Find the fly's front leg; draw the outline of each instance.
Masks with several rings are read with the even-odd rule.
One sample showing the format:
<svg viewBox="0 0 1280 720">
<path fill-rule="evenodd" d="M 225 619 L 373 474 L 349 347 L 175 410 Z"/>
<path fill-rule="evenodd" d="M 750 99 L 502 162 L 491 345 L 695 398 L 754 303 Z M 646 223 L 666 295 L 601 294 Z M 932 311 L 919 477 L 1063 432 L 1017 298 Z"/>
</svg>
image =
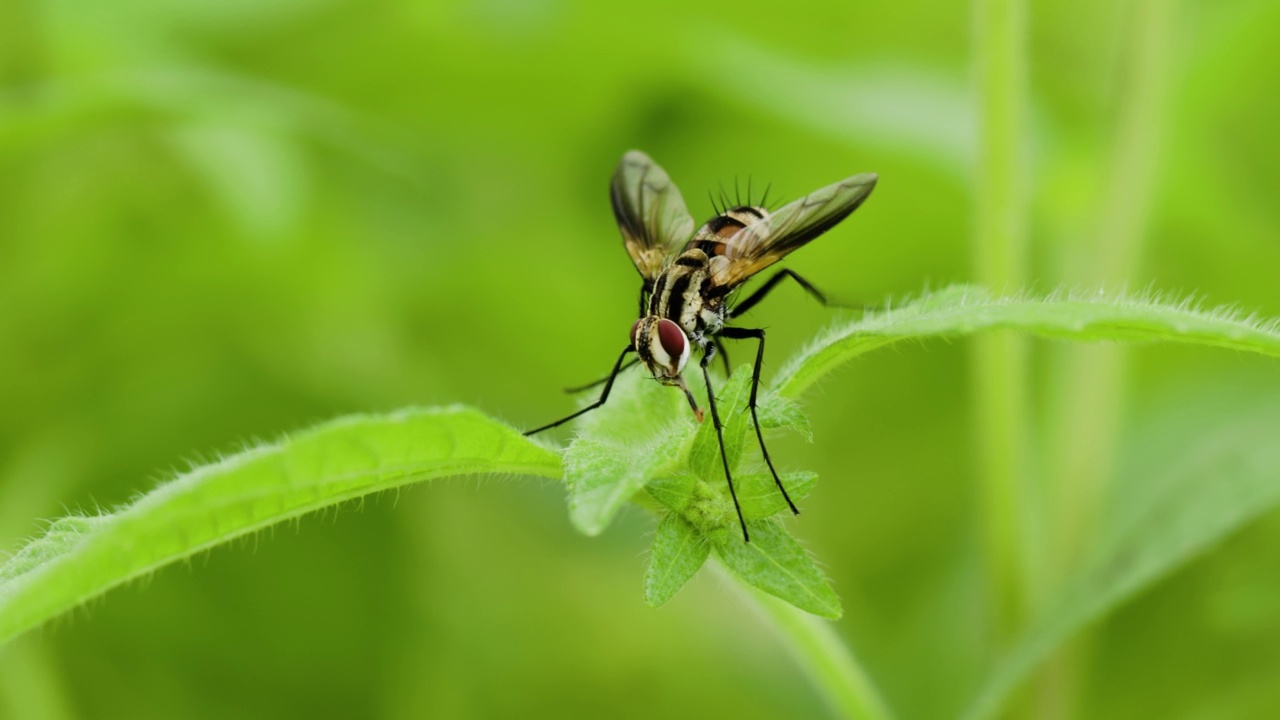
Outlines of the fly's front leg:
<svg viewBox="0 0 1280 720">
<path fill-rule="evenodd" d="M 764 329 L 722 328 L 721 336 L 730 339 L 757 339 L 759 343 L 754 366 L 749 404 L 753 422 L 762 454 L 778 488 L 794 514 L 799 514 L 799 510 L 791 500 L 775 469 L 763 439 L 757 413 L 757 396 L 763 358 L 765 334 Z"/>
<path fill-rule="evenodd" d="M 598 386 L 610 380 L 613 375 L 608 375 L 590 383 L 574 387 L 564 388 L 563 392 L 567 394 L 575 394 Z M 630 360 L 621 366 L 619 372 L 624 371 L 639 363 L 639 357 Z"/>
<path fill-rule="evenodd" d="M 553 428 L 601 406 L 606 402 L 615 379 L 622 369 L 627 354 L 634 351 L 634 347 L 628 346 L 620 354 L 605 382 L 600 398 L 594 403 L 559 420 L 523 433 L 524 436 L 530 436 L 548 429 Z"/>
</svg>

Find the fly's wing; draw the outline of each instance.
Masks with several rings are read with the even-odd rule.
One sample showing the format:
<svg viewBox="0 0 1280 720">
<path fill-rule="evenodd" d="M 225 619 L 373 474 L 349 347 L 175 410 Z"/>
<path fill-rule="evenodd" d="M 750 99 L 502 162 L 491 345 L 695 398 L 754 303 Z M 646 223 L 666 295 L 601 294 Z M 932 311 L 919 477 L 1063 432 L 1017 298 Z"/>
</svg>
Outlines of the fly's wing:
<svg viewBox="0 0 1280 720">
<path fill-rule="evenodd" d="M 877 174 L 863 173 L 820 189 L 739 230 L 723 240 L 724 247 L 719 256 L 711 259 L 711 279 L 714 286 L 732 288 L 835 226 L 860 206 L 876 185 Z"/>
<path fill-rule="evenodd" d="M 643 278 L 649 283 L 654 281 L 662 269 L 666 259 L 675 249 L 683 246 L 693 233 L 694 223 L 679 191 L 663 169 L 643 152 L 632 150 L 624 155 L 613 177 L 611 185 L 611 202 L 627 251 Z"/>
</svg>

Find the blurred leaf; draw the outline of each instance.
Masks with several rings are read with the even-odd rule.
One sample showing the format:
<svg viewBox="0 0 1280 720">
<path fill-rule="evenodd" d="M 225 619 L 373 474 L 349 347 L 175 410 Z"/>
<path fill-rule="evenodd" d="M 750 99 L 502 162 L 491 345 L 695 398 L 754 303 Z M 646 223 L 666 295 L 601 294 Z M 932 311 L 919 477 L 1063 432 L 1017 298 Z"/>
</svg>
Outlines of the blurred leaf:
<svg viewBox="0 0 1280 720">
<path fill-rule="evenodd" d="M 801 609 L 824 618 L 838 619 L 842 614 L 840 602 L 828 580 L 814 561 L 795 539 L 791 537 L 779 523 L 771 521 L 758 521 L 750 524 L 751 543 L 743 543 L 735 539 L 716 545 L 717 552 L 728 568 L 744 581 Z"/>
<path fill-rule="evenodd" d="M 793 359 L 778 374 L 777 394 L 794 397 L 847 361 L 865 353 L 902 340 L 958 336 L 989 329 L 1012 329 L 1054 338 L 1090 341 L 1170 341 L 1240 350 L 1280 357 L 1280 331 L 1274 321 L 1264 322 L 1228 309 L 1200 310 L 1187 301 L 1173 302 L 1151 297 L 1064 295 L 1038 299 L 1026 297 L 993 297 L 985 291 L 971 286 L 954 286 L 924 296 L 898 309 L 889 309 L 832 329 Z"/>
<path fill-rule="evenodd" d="M 830 68 L 813 65 L 798 54 L 776 52 L 717 26 L 694 33 L 699 40 L 688 47 L 694 50 L 690 58 L 700 70 L 695 76 L 704 80 L 708 91 L 718 93 L 755 111 L 771 112 L 800 127 L 807 127 L 849 144 L 860 143 L 890 147 L 936 165 L 959 176 L 973 163 L 975 139 L 975 121 L 969 87 L 962 73 L 943 73 L 923 66 L 879 63 L 872 66 Z M 758 91 L 748 97 L 732 91 L 741 78 L 742 67 L 755 67 L 753 82 Z M 715 59 L 711 75 L 701 71 L 709 57 Z M 716 49 L 707 52 L 708 43 Z"/>
<path fill-rule="evenodd" d="M 253 127 L 207 122 L 189 124 L 174 131 L 173 142 L 229 213 L 239 221 L 247 232 L 257 237 L 268 237 L 290 230 L 297 222 L 306 199 L 306 173 L 302 156 L 292 138 Z"/>
<path fill-rule="evenodd" d="M 527 474 L 559 478 L 562 464 L 556 453 L 534 444 L 510 428 L 463 406 L 341 418 L 271 444 L 252 448 L 185 473 L 114 512 L 96 516 L 73 516 L 56 520 L 45 533 L 22 548 L 0 568 L 0 643 L 123 583 L 195 553 L 285 520 L 376 492 L 435 478 L 478 473 Z"/>
<path fill-rule="evenodd" d="M 666 603 L 701 567 L 709 555 L 710 545 L 695 528 L 676 513 L 667 513 L 659 524 L 655 535 L 650 562 L 645 581 L 645 600 L 650 607 L 658 607 Z"/>
<path fill-rule="evenodd" d="M 1135 595 L 1197 557 L 1212 544 L 1280 504 L 1280 442 L 1276 442 L 1280 418 L 1275 408 L 1259 417 L 1242 418 L 1193 444 L 1190 451 L 1149 472 L 1169 477 L 1160 493 L 1148 493 L 1144 502 L 1131 506 L 1082 572 L 1064 588 L 997 667 L 965 714 L 966 718 L 993 717 L 1011 693 L 1032 670 L 1066 640 L 1089 623 L 1104 616 Z M 1134 478 L 1131 482 L 1150 483 L 1148 478 Z"/>
</svg>

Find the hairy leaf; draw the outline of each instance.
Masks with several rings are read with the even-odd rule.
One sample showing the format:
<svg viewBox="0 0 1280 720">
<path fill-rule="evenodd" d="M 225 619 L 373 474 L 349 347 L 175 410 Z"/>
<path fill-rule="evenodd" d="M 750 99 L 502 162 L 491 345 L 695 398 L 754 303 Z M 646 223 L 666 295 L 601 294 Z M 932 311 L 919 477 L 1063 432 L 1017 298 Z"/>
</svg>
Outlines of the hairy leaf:
<svg viewBox="0 0 1280 720">
<path fill-rule="evenodd" d="M 808 553 L 776 521 L 756 521 L 748 525 L 752 541 L 745 543 L 737 538 L 718 544 L 715 549 L 728 568 L 744 581 L 801 609 L 821 617 L 836 619 L 842 615 L 840 602 L 828 580 Z"/>
<path fill-rule="evenodd" d="M 270 525 L 355 498 L 425 480 L 467 474 L 526 474 L 557 478 L 562 474 L 559 455 L 530 441 L 512 429 L 471 409 L 452 407 L 349 417 L 336 420 L 268 445 L 253 448 L 184 473 L 116 511 L 104 515 L 62 518 L 0 566 L 0 644 L 114 587 L 180 559 Z"/>
<path fill-rule="evenodd" d="M 726 456 L 730 468 L 735 470 L 742 455 L 743 445 L 751 424 L 751 416 L 747 409 L 752 371 L 748 365 L 739 367 L 728 382 L 721 385 L 716 392 L 716 405 L 721 421 Z M 717 480 L 724 483 L 724 470 L 720 452 L 720 445 L 710 407 L 707 407 L 704 418 L 694 437 L 689 453 L 689 467 L 699 477 L 708 481 Z"/>
<path fill-rule="evenodd" d="M 778 489 L 772 475 L 767 470 L 763 472 L 735 475 L 739 501 L 744 515 L 748 520 L 763 519 L 784 512 L 790 515 L 790 509 L 781 493 Z M 817 473 L 802 471 L 801 472 L 781 473 L 779 477 L 793 502 L 798 502 L 808 495 L 816 485 Z"/>
<path fill-rule="evenodd" d="M 584 437 L 574 441 L 565 453 L 566 481 L 570 495 L 570 518 L 576 528 L 588 535 L 596 535 L 603 531 L 626 503 L 654 477 L 670 472 L 679 458 L 679 446 L 669 442 L 657 441 L 649 445 L 629 446 Z"/>
<path fill-rule="evenodd" d="M 695 528 L 676 513 L 668 513 L 659 524 L 655 535 L 650 562 L 645 580 L 645 601 L 652 607 L 658 607 L 666 603 L 701 567 L 710 554 L 710 544 Z"/>
<path fill-rule="evenodd" d="M 1227 309 L 1205 311 L 1192 306 L 1190 302 L 1164 302 L 1157 298 L 1074 295 L 1053 296 L 1039 299 L 1027 297 L 993 297 L 981 289 L 958 285 L 922 297 L 900 308 L 881 311 L 831 329 L 793 359 L 777 374 L 776 392 L 793 398 L 836 368 L 861 354 L 902 340 L 959 336 L 989 329 L 1012 329 L 1049 337 L 1089 341 L 1168 341 L 1227 348 L 1280 357 L 1280 330 L 1274 322 L 1262 322 Z"/>
</svg>

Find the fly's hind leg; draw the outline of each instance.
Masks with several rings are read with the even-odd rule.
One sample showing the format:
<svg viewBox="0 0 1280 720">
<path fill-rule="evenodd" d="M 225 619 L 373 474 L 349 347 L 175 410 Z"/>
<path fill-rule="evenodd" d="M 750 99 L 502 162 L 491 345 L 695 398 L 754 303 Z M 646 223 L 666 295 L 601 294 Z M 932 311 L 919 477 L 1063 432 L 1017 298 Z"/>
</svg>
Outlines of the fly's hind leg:
<svg viewBox="0 0 1280 720">
<path fill-rule="evenodd" d="M 799 514 L 799 510 L 790 498 L 775 469 L 764 442 L 757 414 L 757 396 L 764 351 L 765 333 L 763 329 L 723 328 L 719 334 L 723 337 L 729 339 L 757 339 L 759 343 L 754 366 L 749 404 L 754 427 L 763 456 L 774 480 L 776 485 L 794 514 Z"/>
<path fill-rule="evenodd" d="M 707 343 L 701 365 L 708 397 L 708 402 L 717 436 L 723 467 L 745 542 L 749 543 L 749 536 L 747 528 L 737 497 L 730 470 L 724 445 L 722 423 L 719 415 L 708 370 L 708 366 L 716 353 L 714 345 Z"/>
</svg>

